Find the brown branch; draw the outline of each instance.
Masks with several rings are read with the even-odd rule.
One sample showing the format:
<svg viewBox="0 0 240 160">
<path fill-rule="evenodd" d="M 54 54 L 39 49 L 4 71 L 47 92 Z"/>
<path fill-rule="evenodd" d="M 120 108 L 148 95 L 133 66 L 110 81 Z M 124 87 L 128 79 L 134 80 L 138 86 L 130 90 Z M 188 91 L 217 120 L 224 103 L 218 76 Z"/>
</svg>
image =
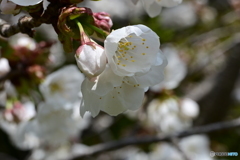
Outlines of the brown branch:
<svg viewBox="0 0 240 160">
<path fill-rule="evenodd" d="M 220 71 L 217 75 L 214 80 L 214 84 L 211 86 L 210 91 L 198 100 L 199 106 L 200 104 L 201 110 L 200 115 L 196 122 L 197 125 L 209 124 L 210 123 L 222 121 L 226 116 L 230 108 L 232 100 L 231 101 L 232 92 L 233 90 L 239 74 L 240 68 L 240 43 L 239 41 L 237 42 L 233 42 L 230 48 L 223 54 L 227 55 L 226 61 L 224 65 L 220 70 Z"/>
<path fill-rule="evenodd" d="M 15 34 L 20 32 L 25 33 L 32 37 L 33 36 L 33 32 L 32 28 L 37 27 L 41 25 L 41 21 L 40 19 L 38 20 L 33 19 L 32 17 L 25 16 L 21 18 L 20 18 L 17 24 L 13 25 L 8 24 L 7 22 L 1 19 L 0 20 L 0 35 L 4 37 L 9 37 Z"/>
<path fill-rule="evenodd" d="M 28 16 L 24 16 L 20 18 L 17 24 L 12 25 L 1 19 L 0 20 L 0 35 L 4 37 L 9 37 L 19 32 L 28 34 L 31 38 L 32 37 L 34 32 L 33 32 L 32 28 L 37 27 L 44 23 L 49 24 L 55 24 L 58 18 L 59 10 L 62 6 L 63 8 L 63 4 L 59 3 L 52 3 L 50 4 L 49 4 L 46 10 L 42 13 L 43 11 L 41 7 L 42 7 L 42 4 L 38 4 L 40 5 L 40 9 L 36 10 L 36 12 L 34 12 L 28 13 L 33 17 Z"/>
<path fill-rule="evenodd" d="M 203 126 L 195 127 L 185 131 L 170 135 L 164 136 L 150 136 L 138 137 L 134 137 L 126 138 L 121 140 L 109 142 L 92 146 L 84 153 L 72 157 L 72 160 L 76 160 L 77 159 L 82 158 L 111 150 L 117 149 L 120 148 L 131 145 L 135 145 L 151 143 L 155 143 L 163 141 L 170 142 L 171 142 L 172 139 L 177 138 L 181 138 L 189 136 L 196 134 L 200 134 L 207 133 L 220 130 L 233 128 L 240 127 L 240 118 L 234 120 L 226 122 L 220 122 L 207 125 Z"/>
</svg>

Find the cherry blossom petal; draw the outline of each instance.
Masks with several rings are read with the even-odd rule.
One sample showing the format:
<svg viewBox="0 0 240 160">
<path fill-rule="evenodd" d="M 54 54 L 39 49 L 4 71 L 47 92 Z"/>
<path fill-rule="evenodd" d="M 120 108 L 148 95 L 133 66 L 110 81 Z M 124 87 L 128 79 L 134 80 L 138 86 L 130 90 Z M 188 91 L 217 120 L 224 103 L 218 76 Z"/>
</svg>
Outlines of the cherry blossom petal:
<svg viewBox="0 0 240 160">
<path fill-rule="evenodd" d="M 136 87 L 131 86 L 127 84 L 123 83 L 122 86 L 118 87 L 115 87 L 113 91 L 109 92 L 110 93 L 103 97 L 102 97 L 105 104 L 101 105 L 101 110 L 109 114 L 110 115 L 115 116 L 127 110 L 134 110 L 139 109 L 143 101 L 144 95 L 144 89 L 143 89 Z"/>
<path fill-rule="evenodd" d="M 158 53 L 159 48 L 160 44 L 159 38 L 156 33 L 149 28 L 143 25 L 137 25 L 133 26 L 129 26 L 114 31 L 106 38 L 105 43 L 105 51 L 108 58 L 108 62 L 114 73 L 120 76 L 132 76 L 138 72 L 145 73 L 149 71 L 152 65 L 155 65 L 156 60 L 155 60 Z"/>
<path fill-rule="evenodd" d="M 44 0 L 9 0 L 11 1 L 18 5 L 22 6 L 26 6 L 35 5 L 42 2 Z"/>
<path fill-rule="evenodd" d="M 113 89 L 113 87 L 121 86 L 123 77 L 121 77 L 113 73 L 113 72 L 108 65 L 107 67 L 106 65 L 106 68 L 102 74 L 97 77 L 96 82 L 92 88 L 93 91 L 100 96 L 102 96 L 106 94 Z"/>
<path fill-rule="evenodd" d="M 160 5 L 160 6 L 167 7 L 174 7 L 178 5 L 183 1 L 181 0 L 156 0 L 156 3 Z"/>
<path fill-rule="evenodd" d="M 88 111 L 89 111 L 93 117 L 97 116 L 100 111 L 101 110 L 113 116 L 117 115 L 127 110 L 127 109 L 134 110 L 135 110 L 141 106 L 143 100 L 144 94 L 144 89 L 136 87 L 131 86 L 124 83 L 120 86 L 119 87 L 115 87 L 105 95 L 104 96 L 100 96 L 96 94 L 91 89 L 94 84 L 94 82 L 92 82 L 87 79 L 86 78 L 82 84 L 83 101 L 81 105 L 80 110 L 81 116 L 83 116 L 87 110 Z"/>
</svg>

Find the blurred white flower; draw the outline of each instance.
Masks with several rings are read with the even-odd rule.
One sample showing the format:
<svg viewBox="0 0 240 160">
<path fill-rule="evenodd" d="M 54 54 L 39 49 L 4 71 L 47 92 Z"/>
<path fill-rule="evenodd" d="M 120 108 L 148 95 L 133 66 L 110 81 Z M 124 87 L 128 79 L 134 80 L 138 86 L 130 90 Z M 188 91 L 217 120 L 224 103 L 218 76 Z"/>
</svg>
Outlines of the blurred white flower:
<svg viewBox="0 0 240 160">
<path fill-rule="evenodd" d="M 90 78 L 95 77 L 102 73 L 105 68 L 107 61 L 106 55 L 105 55 L 103 47 L 94 42 L 90 42 L 82 45 L 77 49 L 75 56 L 76 61 L 79 68 L 86 76 Z"/>
<path fill-rule="evenodd" d="M 164 133 L 172 133 L 182 131 L 185 129 L 189 128 L 192 124 L 192 120 L 198 115 L 199 111 L 199 107 L 197 103 L 192 100 L 188 98 L 180 99 L 169 98 L 163 101 L 155 100 L 154 100 L 149 104 L 147 112 L 148 114 L 148 120 L 150 124 L 154 126 L 159 130 Z"/>
<path fill-rule="evenodd" d="M 212 160 L 212 159 L 209 154 L 210 152 L 209 146 L 209 142 L 208 138 L 204 135 L 195 135 L 191 136 L 181 139 L 179 143 L 179 146 L 183 152 L 189 159 L 194 160 Z M 185 160 L 185 159 L 181 153 L 174 147 L 168 143 L 162 143 L 158 145 L 157 146 L 151 154 L 150 152 L 150 159 L 153 160 Z"/>
<path fill-rule="evenodd" d="M 9 65 L 9 63 L 7 59 L 5 58 L 0 58 L 0 76 L 7 74 L 11 69 Z"/>
<path fill-rule="evenodd" d="M 203 135 L 194 135 L 181 139 L 181 141 L 179 143 L 180 148 L 182 149 L 185 154 L 193 160 L 211 160 L 213 159 L 209 156 L 210 150 L 209 145 L 209 140 L 207 136 Z"/>
<path fill-rule="evenodd" d="M 89 149 L 89 147 L 81 143 L 82 144 L 77 143 L 79 144 L 76 143 L 72 145 L 71 148 L 71 153 L 72 157 L 74 157 L 81 154 L 82 152 L 82 154 L 86 153 Z"/>
<path fill-rule="evenodd" d="M 6 120 L 12 122 L 16 121 L 17 123 L 25 121 L 28 121 L 36 115 L 36 112 L 35 107 L 33 103 L 34 102 L 29 101 L 24 103 L 23 104 L 19 102 L 14 103 L 12 107 L 13 108 L 7 108 L 4 112 L 4 116 Z"/>
<path fill-rule="evenodd" d="M 57 71 L 54 72 L 47 76 L 45 80 L 40 86 L 40 90 L 44 97 L 46 101 L 61 102 L 61 103 L 70 104 L 80 100 L 79 93 L 80 88 L 81 90 L 81 84 L 84 79 L 84 75 L 81 73 L 75 65 L 70 65 L 62 68 Z"/>
<path fill-rule="evenodd" d="M 216 9 L 207 5 L 205 5 L 202 9 L 200 13 L 200 17 L 203 23 L 204 22 L 206 24 L 208 24 L 215 21 L 218 13 L 217 13 Z M 223 22 L 224 21 L 231 23 L 233 22 L 231 21 L 235 18 L 234 17 L 233 15 L 227 15 L 223 18 Z M 224 19 L 225 18 L 227 19 Z"/>
<path fill-rule="evenodd" d="M 17 5 L 12 2 L 11 2 L 8 0 L 3 0 L 0 2 L 0 6 L 1 14 L 13 14 L 19 12 L 19 10 L 15 10 Z"/>
<path fill-rule="evenodd" d="M 187 74 L 187 69 L 186 65 L 183 60 L 179 57 L 178 52 L 175 48 L 171 47 L 165 47 L 163 48 L 163 52 L 164 56 L 168 59 L 168 65 L 166 66 L 165 71 L 164 80 L 160 83 L 154 86 L 150 87 L 151 90 L 156 92 L 160 92 L 163 89 L 169 89 L 167 90 L 175 89 Z"/>
<path fill-rule="evenodd" d="M 9 41 L 11 45 L 11 46 L 16 47 L 25 47 L 29 49 L 30 50 L 35 50 L 37 45 L 35 41 L 33 40 L 35 39 L 30 38 L 27 36 L 22 34 L 18 34 L 18 35 L 11 36 L 9 39 Z"/>
<path fill-rule="evenodd" d="M 197 103 L 191 99 L 187 98 L 185 98 L 181 100 L 180 105 L 181 113 L 182 117 L 188 119 L 192 119 L 197 117 L 199 113 L 199 107 Z"/>
<path fill-rule="evenodd" d="M 194 25 L 197 21 L 197 15 L 196 11 L 194 7 L 191 3 L 182 3 L 182 4 L 174 8 L 171 8 L 163 11 L 159 20 L 163 26 L 170 27 L 174 29 L 180 29 L 190 27 Z"/>
<path fill-rule="evenodd" d="M 168 143 L 165 143 L 163 142 L 161 143 L 155 147 L 153 151 L 149 153 L 150 160 L 185 160 L 181 153 L 179 153 L 179 151 L 174 147 Z"/>
<path fill-rule="evenodd" d="M 148 154 L 140 151 L 138 152 L 128 154 L 130 155 L 124 155 L 127 156 L 123 159 L 125 160 L 149 160 Z"/>
<path fill-rule="evenodd" d="M 68 107 L 63 107 L 61 103 L 53 102 L 47 102 L 45 103 L 41 103 L 38 108 L 38 112 L 36 120 L 37 122 L 39 133 L 40 138 L 47 144 L 51 146 L 55 146 L 66 143 L 70 140 L 76 138 L 77 135 L 78 137 L 81 132 L 79 131 L 81 131 L 87 127 L 89 123 L 89 116 L 85 116 L 84 119 L 79 116 L 77 118 L 74 113 L 75 110 L 74 105 Z"/>
<path fill-rule="evenodd" d="M 98 157 L 99 160 L 150 160 L 148 155 L 149 154 L 142 151 L 139 148 L 131 146 L 129 147 L 127 147 L 119 149 L 115 151 L 112 151 L 108 153 L 108 156 L 104 157 L 105 155 L 103 154 Z"/>
<path fill-rule="evenodd" d="M 78 155 L 82 153 L 83 154 L 90 148 L 82 144 L 65 144 L 58 147 L 50 148 L 38 148 L 34 150 L 33 151 L 28 159 L 29 160 L 61 160 L 66 159 L 64 160 L 70 159 L 73 157 Z"/>
<path fill-rule="evenodd" d="M 14 86 L 10 81 L 6 81 L 4 84 L 4 88 L 6 93 L 8 96 L 9 97 L 17 97 L 17 93 L 18 94 Z"/>
<path fill-rule="evenodd" d="M 16 129 L 16 130 L 10 133 L 9 134 L 12 141 L 18 148 L 23 149 L 31 149 L 39 147 L 41 143 L 41 139 L 39 137 L 38 127 L 36 123 L 36 121 L 32 120 L 34 121 L 27 121 L 23 123 L 20 124 Z"/>
<path fill-rule="evenodd" d="M 113 117 L 108 115 L 100 115 L 102 116 L 98 116 L 94 124 L 93 125 L 93 130 L 99 133 L 103 131 L 112 125 L 114 121 Z"/>
<path fill-rule="evenodd" d="M 21 149 L 30 149 L 38 147 L 40 144 L 40 140 L 38 136 L 38 129 L 35 122 L 30 120 L 35 117 L 36 113 L 34 105 L 32 102 L 29 101 L 22 104 L 19 102 L 14 104 L 12 108 L 10 109 L 6 109 L 4 113 L 2 115 L 0 122 L 1 128 L 8 133 L 14 145 Z"/>
<path fill-rule="evenodd" d="M 43 146 L 50 146 L 54 148 L 59 145 L 68 144 L 69 141 L 73 140 L 79 136 L 84 129 L 89 125 L 90 119 L 90 115 L 89 114 L 84 117 L 84 119 L 80 117 L 79 112 L 79 102 L 67 107 L 60 103 L 50 101 L 46 103 L 42 102 L 38 107 L 38 110 L 36 118 L 30 121 L 22 121 L 18 124 L 7 121 L 2 118 L 0 122 L 1 127 L 9 134 L 12 141 L 16 146 L 22 149 L 30 149 L 37 148 Z M 30 115 L 26 113 L 25 116 Z"/>
<path fill-rule="evenodd" d="M 8 0 L 11 1 L 18 5 L 22 6 L 26 6 L 35 5 L 42 2 L 44 0 Z"/>
<path fill-rule="evenodd" d="M 42 148 L 38 148 L 32 151 L 31 156 L 27 159 L 30 160 L 57 160 L 70 159 L 70 146 L 68 145 L 61 145 L 60 147 L 56 148 L 52 148 L 46 149 Z"/>
<path fill-rule="evenodd" d="M 160 13 L 162 9 L 162 7 L 174 7 L 178 5 L 183 1 L 181 0 L 141 0 L 142 3 L 144 8 L 150 17 L 154 17 L 160 14 Z M 137 0 L 132 0 L 134 4 L 135 3 L 136 5 Z"/>
<path fill-rule="evenodd" d="M 85 1 L 79 4 L 78 6 L 82 6 L 90 8 L 95 12 L 101 12 L 103 11 L 108 13 L 111 17 L 118 18 L 122 18 L 122 19 L 134 17 L 138 16 L 143 13 L 142 10 L 142 6 L 140 5 L 134 6 L 134 4 L 128 0 L 102 0 L 100 1 Z M 117 6 L 118 7 L 113 7 L 113 6 Z"/>
</svg>

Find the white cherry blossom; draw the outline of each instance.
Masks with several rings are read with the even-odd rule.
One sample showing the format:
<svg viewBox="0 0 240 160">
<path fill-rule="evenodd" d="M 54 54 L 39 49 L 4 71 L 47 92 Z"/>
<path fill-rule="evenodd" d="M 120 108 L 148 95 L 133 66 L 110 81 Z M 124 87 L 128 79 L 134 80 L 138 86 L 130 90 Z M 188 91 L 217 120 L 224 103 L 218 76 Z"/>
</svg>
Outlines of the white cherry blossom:
<svg viewBox="0 0 240 160">
<path fill-rule="evenodd" d="M 164 76 L 163 74 L 163 70 L 166 64 L 166 60 L 162 60 L 165 62 L 161 65 L 152 67 L 150 71 L 142 75 L 130 76 L 132 77 L 126 76 L 119 76 L 114 73 L 111 68 L 107 65 L 103 73 L 97 77 L 90 80 L 86 78 L 82 84 L 81 90 L 82 88 L 83 99 L 80 110 L 82 117 L 86 111 L 92 112 L 91 113 L 94 118 L 99 112 L 101 110 L 111 115 L 117 115 L 127 110 L 134 110 L 138 109 L 141 105 L 144 97 L 144 93 L 148 88 L 150 86 L 158 83 L 162 80 Z"/>
<path fill-rule="evenodd" d="M 34 39 L 31 38 L 25 35 L 21 34 L 19 35 L 15 35 L 10 37 L 9 39 L 11 46 L 16 47 L 25 47 L 32 51 L 36 49 L 37 45 Z"/>
<path fill-rule="evenodd" d="M 21 149 L 30 149 L 38 147 L 40 144 L 40 140 L 38 136 L 38 129 L 35 122 L 30 119 L 34 118 L 36 113 L 35 108 L 33 102 L 28 101 L 26 102 L 21 104 L 19 103 L 14 105 L 12 109 L 6 109 L 5 111 L 0 117 L 1 122 L 0 125 L 3 130 L 8 133 L 11 140 L 14 145 Z"/>
<path fill-rule="evenodd" d="M 9 0 L 16 4 L 22 6 L 26 6 L 35 5 L 42 2 L 44 0 Z"/>
<path fill-rule="evenodd" d="M 209 140 L 207 136 L 205 135 L 191 135 L 193 136 L 186 137 L 180 140 L 179 142 L 179 146 L 180 148 L 187 157 L 192 160 L 212 160 L 214 159 L 210 157 L 209 152 L 210 154 Z M 186 159 L 181 152 L 171 145 L 171 144 L 163 142 L 164 143 L 161 143 L 154 148 L 154 151 L 149 153 L 149 159 L 154 160 L 179 160 L 184 160 Z"/>
<path fill-rule="evenodd" d="M 71 106 L 67 107 L 63 107 L 61 102 L 57 102 L 48 101 L 48 102 L 44 103 L 46 102 L 41 103 L 38 107 L 38 112 L 36 120 L 39 132 L 39 136 L 43 141 L 43 142 L 47 143 L 52 146 L 63 144 L 67 143 L 71 138 L 75 138 L 80 132 L 78 131 L 80 131 L 87 127 L 89 123 L 89 116 L 85 116 L 84 118 L 79 117 L 81 116 L 76 117 L 74 112 L 77 110 L 75 110 L 75 106 L 73 103 Z"/>
<path fill-rule="evenodd" d="M 128 160 L 151 160 L 148 158 L 150 158 L 148 154 L 149 153 L 147 153 L 136 147 L 129 146 L 131 147 L 125 147 L 121 149 L 114 151 L 110 152 L 109 155 L 110 159 L 114 159 L 115 160 L 115 159 Z"/>
<path fill-rule="evenodd" d="M 159 49 L 160 45 L 159 36 L 149 28 L 143 25 L 135 25 L 126 27 L 113 31 L 106 39 L 104 45 L 106 54 L 108 59 L 108 63 L 104 71 L 99 76 L 87 79 L 83 82 L 82 87 L 83 100 L 81 106 L 80 112 L 82 117 L 86 111 L 92 112 L 91 113 L 94 118 L 101 110 L 111 115 L 117 115 L 127 110 L 136 110 L 141 106 L 145 91 L 147 91 L 149 87 L 157 84 L 163 80 L 164 76 L 163 72 L 164 68 L 167 64 L 167 61 Z"/>
<path fill-rule="evenodd" d="M 160 24 L 167 28 L 176 29 L 174 30 L 179 30 L 187 28 L 193 26 L 198 20 L 197 10 L 195 5 L 189 2 L 190 3 L 185 2 L 176 7 L 167 9 L 168 10 L 163 10 L 162 14 L 161 12 L 161 17 L 159 17 L 159 20 Z M 210 19 L 210 16 L 209 17 Z"/>
<path fill-rule="evenodd" d="M 45 81 L 40 85 L 40 90 L 44 97 L 46 101 L 61 101 L 61 103 L 73 103 L 79 100 L 80 100 L 79 95 L 79 91 L 81 87 L 81 84 L 84 79 L 84 75 L 83 74 L 79 72 L 78 68 L 74 65 L 70 65 L 62 68 L 57 71 L 52 73 L 46 77 Z"/>
<path fill-rule="evenodd" d="M 142 88 L 132 86 L 125 83 L 119 83 L 119 85 L 113 87 L 111 83 L 112 82 L 107 80 L 109 79 L 102 79 L 106 84 L 101 86 L 101 91 L 103 91 L 102 93 L 98 91 L 98 88 L 96 91 L 91 89 L 96 84 L 88 79 L 85 79 L 82 85 L 82 89 L 83 99 L 80 110 L 80 112 L 82 116 L 84 115 L 86 111 L 89 111 L 93 117 L 97 116 L 100 111 L 101 110 L 109 114 L 110 115 L 115 116 L 129 109 L 130 110 L 134 110 L 138 109 L 141 105 L 143 100 L 145 90 Z M 109 73 L 108 75 L 112 77 L 107 77 L 110 79 L 115 75 L 111 76 Z"/>
<path fill-rule="evenodd" d="M 163 59 L 159 58 L 159 51 L 160 43 L 158 35 L 149 28 L 143 25 L 136 25 L 132 26 L 128 26 L 114 31 L 109 35 L 107 37 L 104 44 L 105 50 L 108 60 L 108 62 L 114 73 L 120 76 L 133 76 L 137 74 L 143 74 L 149 72 L 152 67 L 161 65 L 163 63 Z"/>
<path fill-rule="evenodd" d="M 150 124 L 150 125 L 154 126 L 160 131 L 164 133 L 172 133 L 184 130 L 184 129 L 189 128 L 192 124 L 192 120 L 198 116 L 199 112 L 199 107 L 197 103 L 192 100 L 188 98 L 178 99 L 173 98 L 169 98 L 163 101 L 159 101 L 158 99 L 154 100 L 149 104 L 147 112 L 148 114 L 148 120 Z"/>
<path fill-rule="evenodd" d="M 76 52 L 75 57 L 78 66 L 81 71 L 88 77 L 95 77 L 102 73 L 105 68 L 107 62 L 106 55 L 105 55 L 103 47 L 93 42 L 91 43 L 91 42 L 80 46 Z"/>
<path fill-rule="evenodd" d="M 210 160 L 214 159 L 209 156 L 210 150 L 210 146 L 208 137 L 205 135 L 193 135 L 182 139 L 179 144 L 180 147 L 186 155 L 192 159 L 197 160 Z"/>
<path fill-rule="evenodd" d="M 18 148 L 23 149 L 31 149 L 36 148 L 40 146 L 41 140 L 39 137 L 38 133 L 39 133 L 38 129 L 38 125 L 37 125 L 35 120 L 31 121 L 30 121 L 22 123 L 16 128 L 16 130 L 10 133 L 11 139 L 15 146 L 16 145 Z"/>
<path fill-rule="evenodd" d="M 6 120 L 12 122 L 17 121 L 21 122 L 28 121 L 32 118 L 35 117 L 36 113 L 34 103 L 30 101 L 24 103 L 16 102 L 14 103 L 11 108 L 7 108 L 4 112 L 4 116 Z"/>
<path fill-rule="evenodd" d="M 140 0 L 142 3 L 144 8 L 150 17 L 154 17 L 160 14 L 162 7 L 173 7 L 178 5 L 183 1 L 181 0 Z M 132 0 L 132 2 L 136 4 L 137 0 Z"/>
<path fill-rule="evenodd" d="M 143 14 L 144 12 L 141 5 L 140 4 L 135 6 L 130 0 L 101 0 L 97 2 L 97 3 L 93 1 L 85 1 L 82 3 L 80 3 L 77 5 L 82 7 L 82 6 L 90 8 L 95 12 L 101 12 L 103 11 L 108 13 L 112 16 L 111 17 L 121 18 L 122 19 L 135 17 Z M 118 7 L 113 7 L 113 6 L 117 6 Z M 103 9 L 104 7 L 104 11 Z"/>
</svg>

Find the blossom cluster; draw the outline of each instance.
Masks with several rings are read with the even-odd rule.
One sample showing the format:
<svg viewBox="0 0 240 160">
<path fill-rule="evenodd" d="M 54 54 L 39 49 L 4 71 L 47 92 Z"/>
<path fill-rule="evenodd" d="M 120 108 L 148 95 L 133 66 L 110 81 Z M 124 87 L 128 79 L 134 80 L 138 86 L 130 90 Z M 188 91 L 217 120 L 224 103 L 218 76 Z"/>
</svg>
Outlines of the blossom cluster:
<svg viewBox="0 0 240 160">
<path fill-rule="evenodd" d="M 35 105 L 30 98 L 26 97 L 22 102 L 17 98 L 19 89 L 16 84 L 14 88 L 13 86 L 14 82 L 8 81 L 4 83 L 4 91 L 5 99 L 9 99 L 6 109 L 0 116 L 1 121 L 0 125 L 3 130 L 8 133 L 13 143 L 18 147 L 24 149 L 37 149 L 45 146 L 54 147 L 67 144 L 70 139 L 74 140 L 81 132 L 85 128 L 89 125 L 89 116 L 85 116 L 84 119 L 79 116 L 79 107 L 82 97 L 79 91 L 81 84 L 84 79 L 84 75 L 79 72 L 78 68 L 74 65 L 68 65 L 52 73 L 44 78 L 39 86 L 39 89 L 43 97 L 42 103 L 36 104 L 37 110 L 35 109 Z M 24 36 L 15 36 L 11 38 L 12 47 L 17 50 L 15 51 L 16 57 L 8 60 L 4 58 L 0 58 L 0 71 L 1 75 L 4 75 L 12 69 L 10 65 L 13 65 L 18 55 L 16 51 L 20 50 L 23 57 L 18 57 L 25 60 L 24 54 L 34 54 L 38 44 L 31 39 Z M 31 57 L 28 57 L 28 64 L 30 61 Z M 67 75 L 72 72 L 72 77 Z M 37 74 L 41 74 L 41 72 L 37 70 Z M 27 81 L 31 80 L 32 79 L 27 79 Z"/>
<path fill-rule="evenodd" d="M 104 49 L 99 46 L 93 42 L 88 42 L 82 46 L 77 51 L 76 58 L 78 65 L 81 70 L 87 77 L 83 82 L 82 87 L 83 100 L 81 104 L 81 116 L 87 111 L 91 112 L 92 116 L 95 117 L 99 112 L 101 110 L 111 115 L 117 115 L 127 110 L 127 109 L 134 110 L 138 109 L 141 105 L 144 97 L 144 92 L 148 90 L 149 87 L 160 83 L 163 79 L 163 68 L 167 65 L 167 61 L 159 49 L 160 45 L 159 37 L 149 28 L 143 25 L 137 25 L 133 26 L 128 26 L 114 31 L 107 36 L 104 42 Z"/>
<path fill-rule="evenodd" d="M 91 150 L 87 144 L 99 143 L 115 139 L 123 135 L 135 133 L 139 136 L 146 135 L 174 135 L 192 127 L 193 121 L 201 113 L 198 105 L 193 99 L 182 93 L 187 92 L 181 88 L 181 84 L 185 83 L 191 56 L 185 53 L 181 47 L 169 42 L 167 38 L 174 35 L 172 29 L 179 31 L 195 24 L 200 13 L 194 3 L 177 0 L 130 0 L 120 1 L 116 0 L 93 2 L 93 0 L 0 0 L 0 6 L 1 14 L 11 14 L 16 15 L 23 11 L 31 16 L 30 21 L 20 20 L 15 26 L 18 30 L 31 36 L 35 34 L 39 36 L 36 42 L 24 34 L 15 35 L 7 39 L 0 37 L 0 107 L 5 106 L 4 110 L 0 112 L 0 127 L 8 134 L 11 141 L 17 148 L 32 151 L 28 159 L 33 160 L 71 159 L 76 155 L 80 155 Z M 161 160 L 167 159 L 182 160 L 186 157 L 196 160 L 200 159 L 211 160 L 212 158 L 208 156 L 209 148 L 209 139 L 204 135 L 197 135 L 179 139 L 177 149 L 167 143 L 157 143 L 148 148 L 147 153 L 136 147 L 132 147 L 103 155 L 95 156 L 100 160 L 116 159 Z M 127 3 L 140 8 L 138 13 L 147 14 L 151 17 L 155 17 L 161 13 L 161 17 L 157 21 L 165 27 L 151 28 L 153 21 L 147 21 L 143 24 L 122 26 L 121 21 L 131 12 L 127 12 Z M 101 11 L 95 12 L 90 3 L 95 3 L 95 7 L 99 9 L 101 4 L 113 10 L 112 4 L 116 5 L 121 4 L 125 10 L 119 6 L 114 12 L 120 9 L 119 24 L 114 21 L 113 15 Z M 119 127 L 123 122 L 116 122 L 118 118 L 138 125 L 129 132 L 129 128 Z M 135 19 L 126 23 L 131 24 L 139 20 Z M 112 30 L 113 25 L 119 26 L 119 29 Z M 121 133 L 117 135 L 113 134 L 121 129 Z M 162 41 L 169 44 L 160 44 L 160 36 Z M 163 6 L 170 9 L 162 10 Z M 37 23 L 46 23 L 41 26 Z M 185 14 L 179 14 L 180 10 Z"/>
</svg>

